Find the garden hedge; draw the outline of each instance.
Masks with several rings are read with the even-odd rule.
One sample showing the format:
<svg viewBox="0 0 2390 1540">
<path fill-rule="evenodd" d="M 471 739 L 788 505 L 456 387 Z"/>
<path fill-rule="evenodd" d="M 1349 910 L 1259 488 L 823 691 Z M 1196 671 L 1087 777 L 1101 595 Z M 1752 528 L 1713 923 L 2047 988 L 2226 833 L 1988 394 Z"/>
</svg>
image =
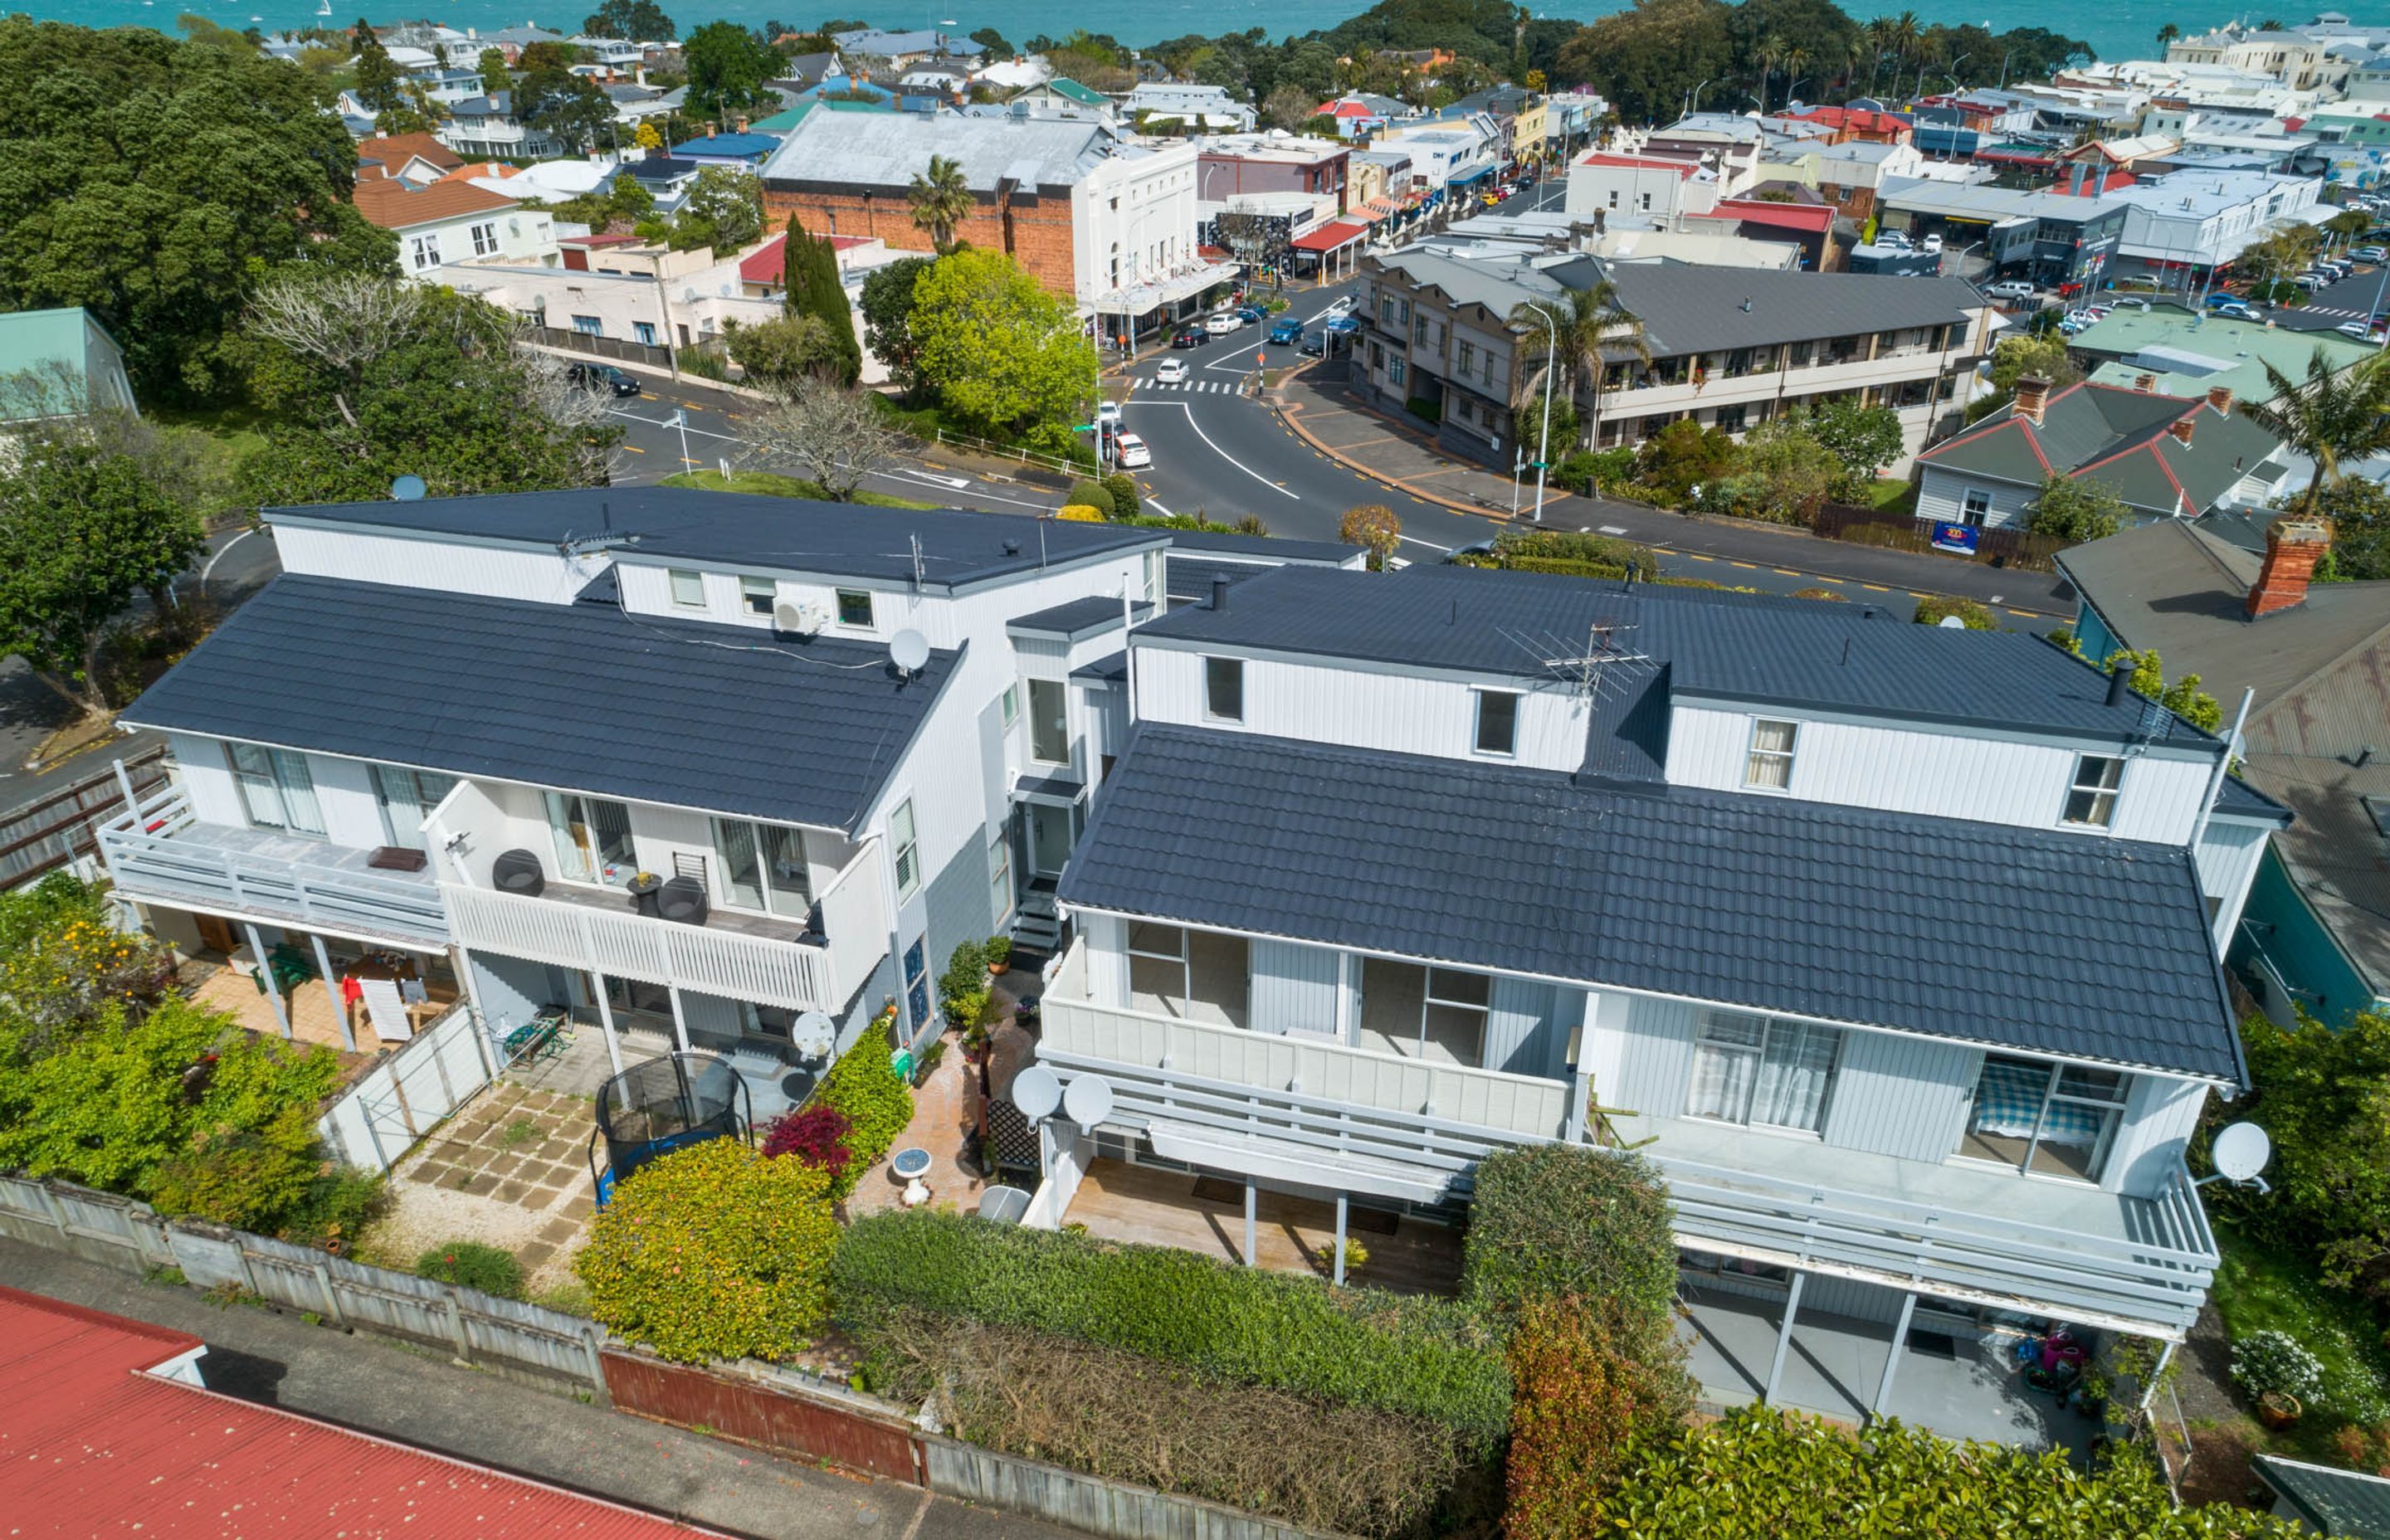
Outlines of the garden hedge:
<svg viewBox="0 0 2390 1540">
<path fill-rule="evenodd" d="M 1671 1206 L 1657 1171 L 1640 1156 L 1579 1145 L 1550 1144 L 1497 1151 L 1476 1168 L 1461 1284 L 1461 1299 L 1497 1321 L 1510 1321 L 1533 1298 L 1571 1296 L 1614 1302 L 1625 1321 L 1642 1326 L 1667 1319 L 1678 1284 Z"/>
<path fill-rule="evenodd" d="M 887 1035 L 877 1021 L 841 1056 L 826 1074 L 807 1107 L 831 1109 L 846 1118 L 849 1126 L 842 1141 L 852 1160 L 832 1180 L 830 1197 L 843 1199 L 871 1165 L 880 1161 L 909 1124 L 915 1107 L 910 1086 L 891 1069 Z"/>
<path fill-rule="evenodd" d="M 1145 1354 L 1211 1377 L 1432 1418 L 1458 1430 L 1475 1450 L 1499 1441 L 1509 1418 L 1510 1390 L 1500 1335 L 1470 1308 L 1454 1302 L 1361 1289 L 1333 1290 L 1316 1279 L 1236 1266 L 1173 1248 L 1100 1242 L 1081 1235 L 1002 1226 L 946 1212 L 896 1211 L 866 1217 L 850 1226 L 832 1265 L 832 1318 L 866 1343 L 903 1307 L 1058 1334 Z"/>
</svg>

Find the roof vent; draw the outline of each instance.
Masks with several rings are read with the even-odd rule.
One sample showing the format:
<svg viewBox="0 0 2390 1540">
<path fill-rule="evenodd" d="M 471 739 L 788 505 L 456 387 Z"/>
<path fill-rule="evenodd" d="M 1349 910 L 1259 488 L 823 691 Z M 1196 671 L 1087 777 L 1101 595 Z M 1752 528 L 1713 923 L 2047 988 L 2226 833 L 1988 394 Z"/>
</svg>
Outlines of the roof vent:
<svg viewBox="0 0 2390 1540">
<path fill-rule="evenodd" d="M 1009 557 L 1018 557 L 1022 549 L 1019 540 L 1008 538 L 1002 542 L 1002 548 L 1005 555 Z"/>
<path fill-rule="evenodd" d="M 2125 703 L 2130 686 L 2130 670 L 2121 665 L 2112 669 L 2109 677 L 2105 703 L 2112 708 L 2120 706 Z"/>
<path fill-rule="evenodd" d="M 1215 612 L 1225 611 L 1230 582 L 1227 576 L 1215 574 L 1212 581 L 1211 609 Z"/>
</svg>

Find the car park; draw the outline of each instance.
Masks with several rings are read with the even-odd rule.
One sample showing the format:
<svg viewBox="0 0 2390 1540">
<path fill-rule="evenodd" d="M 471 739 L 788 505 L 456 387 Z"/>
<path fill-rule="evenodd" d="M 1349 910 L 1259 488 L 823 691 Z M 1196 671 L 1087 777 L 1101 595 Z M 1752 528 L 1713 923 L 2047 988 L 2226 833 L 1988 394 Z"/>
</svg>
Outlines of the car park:
<svg viewBox="0 0 2390 1540">
<path fill-rule="evenodd" d="M 2315 293 L 2327 287 L 2334 280 L 2329 276 L 2313 273 L 2302 273 L 2290 281 L 2310 293 Z"/>
<path fill-rule="evenodd" d="M 2381 332 L 2379 327 L 2361 321 L 2354 321 L 2340 325 L 2334 329 L 2339 333 L 2358 340 L 2371 340 Z"/>
<path fill-rule="evenodd" d="M 1165 357 L 1156 367 L 1154 379 L 1157 383 L 1176 384 L 1185 381 L 1189 376 L 1189 367 L 1185 360 L 1175 357 Z"/>
<path fill-rule="evenodd" d="M 1199 348 L 1206 345 L 1210 340 L 1210 334 L 1203 327 L 1189 325 L 1181 327 L 1173 334 L 1170 346 L 1176 349 Z"/>
<path fill-rule="evenodd" d="M 641 394 L 642 387 L 636 379 L 624 371 L 610 365 L 573 362 L 566 367 L 566 377 L 569 382 L 583 389 L 607 392 L 618 398 L 634 397 Z"/>
<path fill-rule="evenodd" d="M 2209 311 L 2212 315 L 2238 320 L 2257 321 L 2261 319 L 2259 313 L 2248 304 L 2236 299 L 2227 299 L 2222 302 L 2210 302 Z"/>
<path fill-rule="evenodd" d="M 1273 323 L 1266 340 L 1272 344 L 1289 344 L 1301 341 L 1304 332 L 1304 323 L 1299 319 L 1289 316 Z"/>
<path fill-rule="evenodd" d="M 2390 252 L 2379 245 L 2367 245 L 2356 249 L 2351 254 L 2360 262 L 2371 263 L 2380 263 L 2390 259 Z"/>
<path fill-rule="evenodd" d="M 1115 441 L 1115 461 L 1123 468 L 1149 468 L 1152 462 L 1150 449 L 1143 440 L 1136 434 L 1123 433 Z"/>
</svg>

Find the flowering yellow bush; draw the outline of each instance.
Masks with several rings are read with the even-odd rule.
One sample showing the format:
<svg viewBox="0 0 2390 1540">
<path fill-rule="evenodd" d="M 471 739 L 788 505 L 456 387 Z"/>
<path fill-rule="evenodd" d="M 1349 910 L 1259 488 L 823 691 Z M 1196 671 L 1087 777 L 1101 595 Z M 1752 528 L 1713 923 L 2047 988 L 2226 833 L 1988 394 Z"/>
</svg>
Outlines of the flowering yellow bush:
<svg viewBox="0 0 2390 1540">
<path fill-rule="evenodd" d="M 667 1358 L 687 1362 L 745 1357 L 781 1360 L 806 1344 L 828 1313 L 828 1268 L 839 1238 L 828 1196 L 830 1177 L 819 1167 L 800 1160 L 768 1159 L 739 1139 L 716 1138 L 663 1156 L 622 1183 L 593 1222 L 590 1240 L 573 1261 L 596 1319 Z"/>
<path fill-rule="evenodd" d="M 1075 504 L 1061 507 L 1057 517 L 1067 521 L 1105 522 L 1105 515 L 1092 505 Z"/>
</svg>

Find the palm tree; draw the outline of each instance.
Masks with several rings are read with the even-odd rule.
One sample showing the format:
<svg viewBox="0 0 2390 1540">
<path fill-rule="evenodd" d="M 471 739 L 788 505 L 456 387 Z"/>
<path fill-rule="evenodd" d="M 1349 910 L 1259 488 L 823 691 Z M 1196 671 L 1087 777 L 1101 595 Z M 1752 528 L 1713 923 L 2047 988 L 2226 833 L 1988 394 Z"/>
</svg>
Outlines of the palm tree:
<svg viewBox="0 0 2390 1540">
<path fill-rule="evenodd" d="M 1803 78 L 1799 72 L 1809 61 L 1809 54 L 1805 48 L 1796 44 L 1784 49 L 1780 59 L 1785 71 L 1786 109 L 1789 112 L 1793 100 L 1795 89 Z"/>
<path fill-rule="evenodd" d="M 1895 96 L 1899 96 L 1899 80 L 1904 69 L 1917 50 L 1923 35 L 1921 26 L 1913 11 L 1904 11 L 1888 24 L 1885 31 L 1885 43 L 1895 58 Z"/>
<path fill-rule="evenodd" d="M 2390 368 L 2383 367 L 2380 354 L 2344 374 L 2337 374 L 2319 347 L 2308 362 L 2305 382 L 2294 383 L 2268 363 L 2264 366 L 2271 399 L 2265 403 L 2242 403 L 2242 409 L 2250 419 L 2315 463 L 2314 475 L 2293 507 L 2302 515 L 2312 515 L 2326 484 L 2342 480 L 2341 466 L 2390 450 Z"/>
<path fill-rule="evenodd" d="M 2164 49 L 2182 35 L 2180 28 L 2175 23 L 2169 21 L 2161 25 L 2157 32 L 2156 36 L 2160 48 Z"/>
<path fill-rule="evenodd" d="M 957 160 L 932 154 L 925 175 L 918 173 L 911 179 L 908 194 L 914 224 L 930 234 L 935 250 L 943 256 L 954 250 L 956 230 L 972 213 L 976 203 Z"/>
<path fill-rule="evenodd" d="M 1523 412 L 1542 391 L 1548 375 L 1555 391 L 1575 394 L 1575 382 L 1583 382 L 1592 412 L 1586 432 L 1589 442 L 1599 443 L 1600 403 L 1608 354 L 1620 353 L 1648 364 L 1651 360 L 1640 320 L 1622 306 L 1613 284 L 1605 277 L 1585 289 L 1571 289 L 1561 302 L 1533 302 L 1520 303 L 1510 314 L 1510 326 L 1548 343 L 1537 361 L 1522 375 L 1513 412 Z"/>
<path fill-rule="evenodd" d="M 1786 46 L 1780 38 L 1771 35 L 1757 44 L 1753 53 L 1760 65 L 1758 105 L 1760 112 L 1765 114 L 1767 109 L 1768 83 L 1773 65 L 1783 55 Z"/>
<path fill-rule="evenodd" d="M 1873 96 L 1883 56 L 1889 50 L 1893 24 L 1885 19 L 1876 18 L 1865 23 L 1861 30 L 1861 42 L 1869 53 L 1870 67 L 1868 95 Z"/>
</svg>

